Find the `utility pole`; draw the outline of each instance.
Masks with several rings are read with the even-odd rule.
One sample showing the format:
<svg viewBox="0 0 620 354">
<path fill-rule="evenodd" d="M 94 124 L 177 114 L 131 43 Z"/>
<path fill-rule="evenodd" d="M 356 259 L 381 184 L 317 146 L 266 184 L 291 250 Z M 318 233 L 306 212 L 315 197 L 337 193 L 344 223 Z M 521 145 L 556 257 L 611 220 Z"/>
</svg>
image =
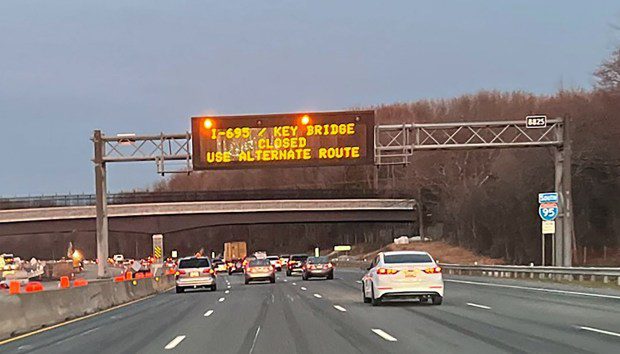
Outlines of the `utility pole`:
<svg viewBox="0 0 620 354">
<path fill-rule="evenodd" d="M 559 206 L 558 220 L 554 236 L 555 244 L 553 248 L 554 256 L 554 266 L 572 267 L 573 243 L 573 226 L 571 172 L 571 155 L 572 151 L 568 125 L 568 119 L 565 119 L 563 129 L 558 130 L 559 140 L 563 142 L 562 145 L 554 148 L 555 181 L 555 189 L 559 196 Z"/>
<path fill-rule="evenodd" d="M 425 241 L 424 218 L 424 213 L 425 215 L 424 208 L 422 202 L 422 196 L 421 189 L 418 189 L 417 198 L 415 202 L 415 203 L 417 210 L 418 218 L 419 236 L 421 237 L 421 241 Z"/>
<path fill-rule="evenodd" d="M 98 278 L 104 278 L 108 277 L 107 262 L 109 254 L 108 241 L 108 224 L 107 201 L 106 166 L 104 161 L 105 149 L 105 144 L 100 130 L 95 130 L 93 135 L 94 151 L 95 179 L 96 205 L 96 231 L 97 253 L 97 259 L 98 263 L 97 274 Z"/>
<path fill-rule="evenodd" d="M 564 119 L 564 143 L 563 148 L 564 152 L 562 170 L 563 168 L 562 191 L 561 197 L 563 202 L 562 206 L 564 215 L 563 219 L 564 241 L 563 240 L 564 251 L 563 266 L 568 267 L 572 267 L 573 257 L 573 252 L 575 245 L 573 244 L 574 236 L 574 226 L 572 200 L 572 179 L 571 160 L 572 150 L 568 117 Z"/>
</svg>

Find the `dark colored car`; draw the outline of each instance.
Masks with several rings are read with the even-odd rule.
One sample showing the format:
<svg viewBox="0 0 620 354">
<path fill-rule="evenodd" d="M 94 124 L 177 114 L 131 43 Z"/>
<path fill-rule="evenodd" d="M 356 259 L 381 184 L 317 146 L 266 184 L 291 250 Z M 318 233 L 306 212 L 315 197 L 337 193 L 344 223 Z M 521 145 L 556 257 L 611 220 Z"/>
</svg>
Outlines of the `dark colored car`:
<svg viewBox="0 0 620 354">
<path fill-rule="evenodd" d="M 302 267 L 302 279 L 307 280 L 312 277 L 324 277 L 327 279 L 333 279 L 334 269 L 333 265 L 325 255 L 321 257 L 311 257 L 307 258 L 306 262 Z"/>
<path fill-rule="evenodd" d="M 287 276 L 291 276 L 293 272 L 301 272 L 303 264 L 305 263 L 308 257 L 308 255 L 302 254 L 294 254 L 296 255 L 291 255 L 291 256 L 288 263 L 287 264 Z"/>
<path fill-rule="evenodd" d="M 228 274 L 230 275 L 234 273 L 241 272 L 243 272 L 243 260 L 230 260 L 227 262 L 227 266 Z"/>
</svg>

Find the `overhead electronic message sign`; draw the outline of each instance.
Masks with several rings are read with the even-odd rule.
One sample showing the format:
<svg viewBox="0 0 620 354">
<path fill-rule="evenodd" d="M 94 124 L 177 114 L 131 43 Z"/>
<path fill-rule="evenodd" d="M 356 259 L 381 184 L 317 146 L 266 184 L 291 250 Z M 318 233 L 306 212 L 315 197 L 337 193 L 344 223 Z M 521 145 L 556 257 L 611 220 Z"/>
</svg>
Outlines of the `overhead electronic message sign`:
<svg viewBox="0 0 620 354">
<path fill-rule="evenodd" d="M 347 111 L 343 112 L 318 112 L 256 115 L 192 117 L 193 170 L 253 168 L 287 166 L 314 166 L 370 164 L 374 162 L 373 140 L 374 128 L 374 111 Z"/>
</svg>

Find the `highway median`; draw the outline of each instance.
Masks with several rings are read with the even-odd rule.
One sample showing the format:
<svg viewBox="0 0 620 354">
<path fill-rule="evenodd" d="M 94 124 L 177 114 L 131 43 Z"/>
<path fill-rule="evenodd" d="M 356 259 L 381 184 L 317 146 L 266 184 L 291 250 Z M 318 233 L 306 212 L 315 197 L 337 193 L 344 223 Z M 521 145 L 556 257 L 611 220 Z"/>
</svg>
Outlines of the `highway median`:
<svg viewBox="0 0 620 354">
<path fill-rule="evenodd" d="M 111 280 L 91 282 L 86 285 L 68 288 L 62 288 L 46 291 L 27 293 L 23 293 L 7 296 L 0 296 L 0 311 L 3 315 L 0 324 L 0 341 L 42 328 L 58 324 L 73 319 L 88 315 L 168 290 L 174 286 L 174 275 L 164 275 L 150 278 L 134 279 L 118 282 Z"/>
</svg>

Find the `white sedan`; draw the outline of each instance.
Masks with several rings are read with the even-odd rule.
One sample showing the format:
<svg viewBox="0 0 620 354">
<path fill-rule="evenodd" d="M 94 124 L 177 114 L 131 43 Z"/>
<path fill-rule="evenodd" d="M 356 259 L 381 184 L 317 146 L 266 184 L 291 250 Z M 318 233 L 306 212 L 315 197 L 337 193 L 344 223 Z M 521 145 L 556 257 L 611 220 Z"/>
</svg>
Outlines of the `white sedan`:
<svg viewBox="0 0 620 354">
<path fill-rule="evenodd" d="M 367 272 L 362 279 L 362 287 L 363 299 L 365 303 L 370 303 L 374 306 L 379 305 L 383 300 L 417 298 L 422 302 L 430 299 L 433 305 L 441 305 L 444 294 L 444 285 L 441 269 L 428 252 L 412 251 L 394 251 L 392 252 L 381 252 L 374 258 Z"/>
</svg>

